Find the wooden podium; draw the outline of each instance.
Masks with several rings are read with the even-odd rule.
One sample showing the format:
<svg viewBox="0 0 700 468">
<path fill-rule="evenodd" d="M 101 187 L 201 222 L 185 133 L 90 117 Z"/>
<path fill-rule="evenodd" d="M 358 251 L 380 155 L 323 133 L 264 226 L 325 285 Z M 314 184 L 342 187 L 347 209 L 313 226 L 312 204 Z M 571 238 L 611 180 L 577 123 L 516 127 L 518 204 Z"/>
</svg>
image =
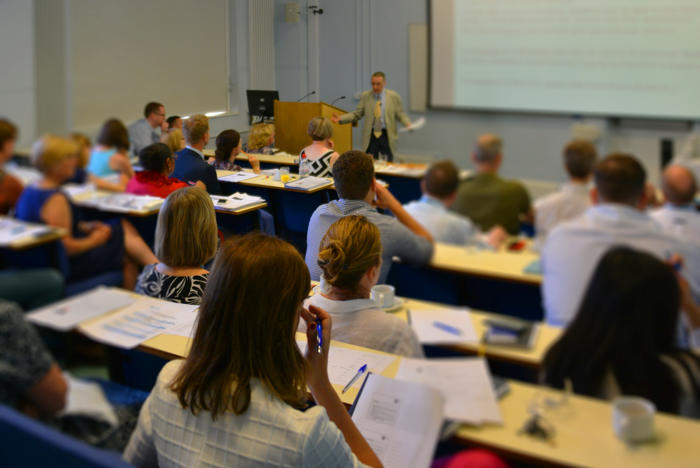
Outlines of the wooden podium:
<svg viewBox="0 0 700 468">
<path fill-rule="evenodd" d="M 347 113 L 346 111 L 322 102 L 316 103 L 274 101 L 275 145 L 282 150 L 293 155 L 298 155 L 302 149 L 311 143 L 311 138 L 307 134 L 308 123 L 312 118 L 322 116 L 330 119 L 333 114 L 341 115 Z M 342 153 L 352 149 L 352 124 L 333 124 L 333 134 L 332 138 L 337 152 Z"/>
</svg>

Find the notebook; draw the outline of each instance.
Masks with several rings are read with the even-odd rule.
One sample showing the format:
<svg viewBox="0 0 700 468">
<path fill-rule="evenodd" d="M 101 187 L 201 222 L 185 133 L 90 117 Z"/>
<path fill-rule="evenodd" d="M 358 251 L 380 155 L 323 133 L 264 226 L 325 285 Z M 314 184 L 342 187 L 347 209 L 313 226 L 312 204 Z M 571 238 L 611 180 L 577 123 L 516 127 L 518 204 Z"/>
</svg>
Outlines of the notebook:
<svg viewBox="0 0 700 468">
<path fill-rule="evenodd" d="M 534 322 L 512 318 L 493 318 L 484 320 L 484 324 L 487 328 L 484 340 L 485 343 L 491 345 L 519 347 L 529 349 L 533 348 L 536 342 L 539 330 L 539 325 Z"/>
</svg>

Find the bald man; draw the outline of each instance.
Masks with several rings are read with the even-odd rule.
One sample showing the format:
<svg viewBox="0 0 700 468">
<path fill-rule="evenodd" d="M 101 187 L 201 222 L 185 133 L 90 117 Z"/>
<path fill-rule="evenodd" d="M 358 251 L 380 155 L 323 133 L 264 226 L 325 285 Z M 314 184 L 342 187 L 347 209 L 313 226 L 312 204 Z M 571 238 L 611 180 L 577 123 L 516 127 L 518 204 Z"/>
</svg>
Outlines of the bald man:
<svg viewBox="0 0 700 468">
<path fill-rule="evenodd" d="M 693 173 L 687 168 L 681 165 L 675 164 L 667 167 L 663 174 L 662 189 L 667 202 L 662 208 L 652 211 L 651 215 L 668 233 L 688 241 L 700 242 L 700 214 L 695 210 L 694 201 L 697 190 L 697 185 Z"/>
<path fill-rule="evenodd" d="M 479 136 L 471 158 L 476 168 L 476 174 L 460 184 L 452 210 L 470 219 L 483 231 L 488 231 L 495 226 L 500 225 L 510 234 L 517 235 L 520 231 L 520 221 L 531 221 L 533 217 L 530 197 L 524 186 L 519 182 L 502 179 L 498 174 L 503 159 L 501 138 L 497 135 L 488 133 Z"/>
</svg>

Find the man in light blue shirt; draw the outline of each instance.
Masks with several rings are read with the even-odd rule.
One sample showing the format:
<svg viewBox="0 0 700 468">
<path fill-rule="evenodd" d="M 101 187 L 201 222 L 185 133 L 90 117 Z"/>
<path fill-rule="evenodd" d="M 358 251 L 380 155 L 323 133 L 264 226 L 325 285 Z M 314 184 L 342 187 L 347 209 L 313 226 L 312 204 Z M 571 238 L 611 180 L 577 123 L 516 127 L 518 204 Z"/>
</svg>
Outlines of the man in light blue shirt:
<svg viewBox="0 0 700 468">
<path fill-rule="evenodd" d="M 159 142 L 162 134 L 166 133 L 168 129 L 168 125 L 165 119 L 165 110 L 163 105 L 157 102 L 149 102 L 144 109 L 144 118 L 136 121 L 128 127 L 129 138 L 131 146 L 131 151 L 136 157 L 144 147 Z"/>
<path fill-rule="evenodd" d="M 456 166 L 450 160 L 435 162 L 427 171 L 421 183 L 421 188 L 423 195 L 420 200 L 408 203 L 403 208 L 430 232 L 436 242 L 457 245 L 466 245 L 472 243 L 485 243 L 497 248 L 505 241 L 507 234 L 503 228 L 499 226 L 493 227 L 486 236 L 480 234 L 478 230 L 468 218 L 448 210 L 456 198 L 459 181 L 459 172 Z"/>
<path fill-rule="evenodd" d="M 597 164 L 594 171 L 595 188 L 591 192 L 593 205 L 578 217 L 557 225 L 547 238 L 542 251 L 542 263 L 543 277 L 542 290 L 547 323 L 564 327 L 575 317 L 594 271 L 601 257 L 613 246 L 626 246 L 650 253 L 665 261 L 676 253 L 685 258 L 690 253 L 690 246 L 667 234 L 644 210 L 646 173 L 642 166 L 633 156 L 613 153 Z M 686 266 L 682 274 L 687 278 L 698 278 L 700 272 Z"/>
<path fill-rule="evenodd" d="M 362 151 L 349 151 L 340 155 L 333 167 L 333 176 L 337 193 L 340 199 L 320 206 L 313 213 L 310 220 L 307 233 L 306 263 L 313 280 L 320 280 L 321 270 L 318 264 L 318 253 L 321 240 L 332 223 L 346 215 L 362 215 L 379 228 L 381 236 L 382 249 L 382 264 L 378 283 L 386 281 L 394 256 L 408 263 L 423 265 L 430 261 L 433 251 L 433 239 L 429 232 L 425 229 L 408 214 L 398 200 L 384 187 L 375 181 L 373 158 Z M 376 207 L 390 210 L 395 217 L 379 213 Z"/>
</svg>

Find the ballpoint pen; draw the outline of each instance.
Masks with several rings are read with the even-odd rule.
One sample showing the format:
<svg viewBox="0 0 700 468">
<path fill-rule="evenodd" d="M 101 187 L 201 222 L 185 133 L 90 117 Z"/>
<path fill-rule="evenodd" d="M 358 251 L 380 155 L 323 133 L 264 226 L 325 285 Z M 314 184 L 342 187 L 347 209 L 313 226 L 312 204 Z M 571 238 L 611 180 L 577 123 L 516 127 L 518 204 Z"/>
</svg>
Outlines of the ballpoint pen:
<svg viewBox="0 0 700 468">
<path fill-rule="evenodd" d="M 439 329 L 457 336 L 463 335 L 462 334 L 461 330 L 455 327 L 439 321 L 433 321 L 432 325 Z"/>
<path fill-rule="evenodd" d="M 346 385 L 343 389 L 341 393 L 344 393 L 351 388 L 354 383 L 367 371 L 367 364 L 364 364 Z"/>
<path fill-rule="evenodd" d="M 323 344 L 322 335 L 323 330 L 322 328 L 322 324 L 321 320 L 317 320 L 316 323 L 317 339 L 318 341 L 316 349 L 317 353 L 320 354 L 322 353 Z"/>
</svg>

